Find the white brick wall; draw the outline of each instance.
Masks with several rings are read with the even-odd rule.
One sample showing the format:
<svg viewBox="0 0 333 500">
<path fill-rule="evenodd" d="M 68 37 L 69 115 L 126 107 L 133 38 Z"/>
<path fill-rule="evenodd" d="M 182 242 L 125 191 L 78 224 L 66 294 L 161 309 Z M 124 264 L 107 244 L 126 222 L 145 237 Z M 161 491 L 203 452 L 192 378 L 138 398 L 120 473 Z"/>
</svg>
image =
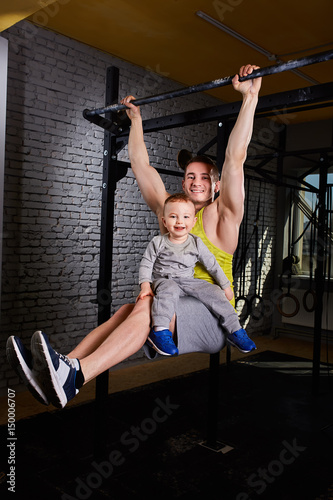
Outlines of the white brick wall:
<svg viewBox="0 0 333 500">
<path fill-rule="evenodd" d="M 55 33 L 21 22 L 1 34 L 9 40 L 8 97 L 4 210 L 2 306 L 1 325 L 1 361 L 0 388 L 10 383 L 12 387 L 19 382 L 8 366 L 4 354 L 5 340 L 10 335 L 19 335 L 27 344 L 35 329 L 43 329 L 49 334 L 54 345 L 65 354 L 97 324 L 96 286 L 99 262 L 100 213 L 104 131 L 87 122 L 82 115 L 83 109 L 99 107 L 104 101 L 106 67 L 114 65 L 120 68 L 120 95 L 134 94 L 138 97 L 177 88 L 176 84 L 163 76 L 157 75 Z M 158 230 L 155 217 L 146 206 L 138 190 L 133 174 L 129 169 L 128 176 L 118 183 L 115 218 L 112 293 L 112 309 L 116 309 L 122 304 L 133 301 L 137 294 L 137 272 L 139 260 L 148 241 Z M 149 134 L 145 137 L 152 165 L 175 170 L 177 153 L 183 147 L 195 151 L 215 136 L 216 127 L 214 123 Z M 208 96 L 197 94 L 180 99 L 142 107 L 144 119 L 215 104 L 216 100 Z M 272 249 L 274 244 L 275 206 L 275 190 L 270 188 L 269 198 L 271 205 L 267 248 Z M 181 190 L 180 178 L 163 175 L 168 191 L 173 192 Z M 270 254 L 266 254 L 265 273 L 270 270 Z M 126 147 L 118 158 L 128 160 Z M 250 205 L 257 207 L 254 198 Z"/>
</svg>

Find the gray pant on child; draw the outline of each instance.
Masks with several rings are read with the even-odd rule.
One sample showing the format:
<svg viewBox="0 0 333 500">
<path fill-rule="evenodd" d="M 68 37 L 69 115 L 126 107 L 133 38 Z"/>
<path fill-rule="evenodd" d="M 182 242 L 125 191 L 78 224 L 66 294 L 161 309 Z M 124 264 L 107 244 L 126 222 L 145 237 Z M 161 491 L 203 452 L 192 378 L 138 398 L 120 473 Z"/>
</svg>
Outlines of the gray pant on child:
<svg viewBox="0 0 333 500">
<path fill-rule="evenodd" d="M 226 297 L 222 289 L 217 285 L 206 282 L 205 280 L 193 278 L 162 278 L 157 280 L 153 284 L 153 288 L 155 295 L 152 307 L 152 325 L 158 327 L 163 327 L 168 328 L 171 320 L 176 310 L 176 305 L 180 296 L 188 295 L 198 299 L 219 319 L 221 326 L 226 329 L 229 334 L 241 329 L 237 313 Z"/>
</svg>

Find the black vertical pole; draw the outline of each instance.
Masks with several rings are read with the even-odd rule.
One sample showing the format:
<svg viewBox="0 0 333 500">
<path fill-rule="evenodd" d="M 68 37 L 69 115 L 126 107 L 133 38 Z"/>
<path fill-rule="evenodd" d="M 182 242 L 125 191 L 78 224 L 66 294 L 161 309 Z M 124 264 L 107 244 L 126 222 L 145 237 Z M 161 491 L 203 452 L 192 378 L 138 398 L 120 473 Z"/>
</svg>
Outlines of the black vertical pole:
<svg viewBox="0 0 333 500">
<path fill-rule="evenodd" d="M 111 289 L 112 267 L 113 232 L 114 212 L 114 200 L 116 185 L 117 166 L 116 145 L 116 138 L 105 130 L 104 137 L 103 166 L 102 193 L 101 222 L 100 253 L 100 257 L 99 278 L 97 286 L 98 308 L 98 325 L 102 324 L 110 318 L 111 310 Z M 108 394 L 108 370 L 96 377 L 95 416 L 95 446 L 94 453 L 95 457 L 100 457 L 104 456 L 106 448 L 106 440 L 107 418 L 106 406 Z M 118 68 L 114 67 L 107 68 L 106 83 L 106 94 L 105 101 L 107 106 L 112 104 L 118 102 L 119 72 Z M 112 119 L 111 113 L 108 113 L 107 119 Z"/>
<path fill-rule="evenodd" d="M 283 182 L 284 158 L 283 154 L 278 154 L 277 161 L 277 182 L 278 188 Z M 283 153 L 286 149 L 286 130 L 287 130 L 286 126 L 282 126 L 282 127 L 279 134 L 279 151 Z"/>
<path fill-rule="evenodd" d="M 327 220 L 326 198 L 327 188 L 327 181 L 328 163 L 323 156 L 321 160 L 319 177 L 318 222 L 317 253 L 317 264 L 315 273 L 316 289 L 316 297 L 317 303 L 315 311 L 314 328 L 313 361 L 313 371 L 312 375 L 313 389 L 313 395 L 316 396 L 319 394 L 320 372 L 321 337 L 322 325 L 323 299 L 325 284 L 325 271 L 324 267 L 325 259 L 325 231 Z"/>
<path fill-rule="evenodd" d="M 208 409 L 207 428 L 207 440 L 206 442 L 207 446 L 214 449 L 217 448 L 217 433 L 218 421 L 219 399 L 219 376 L 220 356 L 220 352 L 210 354 L 209 377 Z"/>
<path fill-rule="evenodd" d="M 219 407 L 219 376 L 220 356 L 220 352 L 210 354 L 209 377 L 208 409 L 207 424 L 207 440 L 206 444 L 211 448 L 217 448 L 217 442 L 218 413 Z M 227 135 L 226 127 L 223 122 L 218 122 L 217 129 L 217 165 L 220 172 L 221 173 L 225 155 L 226 133 Z M 227 345 L 227 364 L 228 362 L 229 348 Z"/>
<path fill-rule="evenodd" d="M 225 122 L 219 121 L 217 131 L 217 165 L 221 175 L 222 170 L 225 157 L 226 148 L 229 136 L 231 131 L 231 127 L 230 122 L 226 121 Z M 226 346 L 226 359 L 227 371 L 230 367 L 231 357 L 231 349 L 229 343 Z"/>
</svg>

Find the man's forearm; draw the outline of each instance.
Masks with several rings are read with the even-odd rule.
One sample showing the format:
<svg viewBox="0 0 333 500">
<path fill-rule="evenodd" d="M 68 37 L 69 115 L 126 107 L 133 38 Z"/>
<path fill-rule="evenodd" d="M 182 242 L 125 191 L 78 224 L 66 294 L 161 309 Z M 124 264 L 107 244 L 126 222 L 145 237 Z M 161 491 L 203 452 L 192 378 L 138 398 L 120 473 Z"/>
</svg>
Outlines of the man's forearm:
<svg viewBox="0 0 333 500">
<path fill-rule="evenodd" d="M 229 137 L 226 153 L 226 157 L 232 158 L 235 162 L 239 161 L 242 164 L 246 157 L 248 146 L 252 137 L 254 116 L 258 100 L 258 95 L 249 93 L 244 95 L 242 105 L 233 129 Z"/>
<path fill-rule="evenodd" d="M 149 158 L 146 146 L 144 140 L 143 129 L 141 116 L 139 116 L 132 120 L 129 136 L 128 147 L 129 158 L 134 172 L 137 166 L 141 165 L 145 165 L 149 166 Z"/>
</svg>

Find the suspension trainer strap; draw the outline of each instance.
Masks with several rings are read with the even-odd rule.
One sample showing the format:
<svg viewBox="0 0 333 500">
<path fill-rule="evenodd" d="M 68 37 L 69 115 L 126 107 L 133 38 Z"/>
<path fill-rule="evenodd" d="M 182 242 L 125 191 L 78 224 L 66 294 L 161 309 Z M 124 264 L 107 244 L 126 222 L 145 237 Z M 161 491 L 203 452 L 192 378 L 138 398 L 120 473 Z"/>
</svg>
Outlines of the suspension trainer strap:
<svg viewBox="0 0 333 500">
<path fill-rule="evenodd" d="M 291 277 L 292 273 L 291 264 L 292 253 L 291 251 L 292 245 L 291 241 L 292 221 L 292 210 L 294 194 L 293 188 L 290 192 L 289 218 L 288 225 L 288 262 L 290 265 L 290 269 L 287 270 L 288 280 L 287 287 L 288 291 L 280 295 L 277 300 L 276 306 L 280 314 L 285 317 L 293 317 L 297 315 L 300 308 L 300 304 L 298 299 L 295 295 L 290 292 L 291 286 Z M 283 311 L 282 304 L 285 298 L 290 298 L 294 303 L 294 309 L 291 313 L 287 313 Z"/>
<path fill-rule="evenodd" d="M 258 320 L 262 318 L 264 314 L 263 304 L 263 300 L 260 294 L 261 282 L 261 265 L 259 275 L 258 277 L 258 264 L 259 242 L 259 224 L 260 214 L 261 196 L 261 192 L 262 182 L 260 179 L 259 184 L 259 190 L 257 208 L 256 216 L 256 220 L 254 224 L 255 240 L 255 274 L 254 278 L 255 282 L 255 291 L 254 295 L 250 299 L 251 312 L 251 316 L 254 320 Z M 258 314 L 254 314 L 255 311 Z M 260 308 L 257 307 L 260 305 Z"/>
<path fill-rule="evenodd" d="M 308 312 L 312 312 L 316 309 L 317 301 L 316 293 L 312 286 L 313 280 L 313 258 L 315 239 L 315 225 L 316 215 L 318 204 L 317 205 L 313 212 L 309 223 L 311 223 L 310 232 L 310 250 L 309 273 L 309 289 L 304 293 L 303 298 L 303 305 L 304 309 Z M 307 303 L 307 298 L 311 295 L 312 297 L 312 306 L 309 307 Z M 304 230 L 302 235 L 303 237 Z M 306 227 L 308 227 L 308 223 Z"/>
<path fill-rule="evenodd" d="M 242 224 L 241 245 L 238 245 L 237 250 L 242 246 L 242 252 L 239 260 L 235 266 L 234 277 L 240 266 L 241 270 L 240 275 L 240 294 L 235 300 L 235 307 L 237 307 L 237 304 L 243 300 L 244 304 L 241 315 L 244 321 L 250 314 L 250 304 L 248 299 L 245 295 L 246 268 L 245 259 L 250 240 L 246 246 L 246 242 L 248 225 L 249 201 L 250 193 L 250 178 L 247 179 L 246 202 L 246 207 L 245 220 Z"/>
</svg>

